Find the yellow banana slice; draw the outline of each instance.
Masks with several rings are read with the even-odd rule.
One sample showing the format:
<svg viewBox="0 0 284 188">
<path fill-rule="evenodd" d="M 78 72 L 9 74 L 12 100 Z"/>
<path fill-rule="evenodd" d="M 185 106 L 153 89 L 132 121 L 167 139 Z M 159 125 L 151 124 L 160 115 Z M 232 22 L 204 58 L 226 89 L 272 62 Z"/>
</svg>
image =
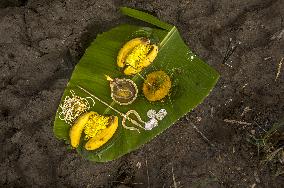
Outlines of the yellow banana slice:
<svg viewBox="0 0 284 188">
<path fill-rule="evenodd" d="M 71 146 L 77 148 L 80 142 L 81 135 L 84 129 L 85 125 L 88 121 L 90 116 L 94 114 L 98 114 L 95 112 L 88 112 L 79 117 L 71 128 L 69 134 L 71 142 Z"/>
<path fill-rule="evenodd" d="M 138 73 L 142 71 L 143 69 L 144 68 L 148 66 L 153 62 L 156 57 L 158 53 L 158 46 L 154 45 L 152 45 L 152 49 L 151 50 L 148 54 L 141 62 L 136 64 L 136 66 L 127 66 L 124 70 L 124 74 L 127 75 L 133 75 Z"/>
<path fill-rule="evenodd" d="M 152 49 L 148 55 L 146 57 L 142 63 L 142 66 L 145 67 L 149 66 L 154 60 L 156 57 L 158 53 L 158 46 L 154 45 L 152 45 Z"/>
<path fill-rule="evenodd" d="M 135 38 L 129 41 L 125 44 L 124 45 L 120 50 L 118 54 L 117 61 L 117 65 L 122 68 L 125 66 L 125 60 L 127 56 L 133 49 L 134 48 L 138 45 L 140 44 L 144 44 L 146 45 L 150 43 L 149 40 L 146 40 L 142 38 Z"/>
<path fill-rule="evenodd" d="M 79 117 L 75 123 L 71 128 L 69 133 L 71 144 L 72 147 L 77 148 L 79 145 L 82 133 L 84 131 L 86 135 L 85 134 L 85 139 L 89 139 L 89 140 L 84 147 L 88 150 L 94 150 L 100 147 L 104 144 L 112 137 L 116 130 L 118 126 L 118 117 L 116 116 L 110 116 L 110 117 L 99 115 L 98 113 L 94 112 L 88 112 Z"/>
<path fill-rule="evenodd" d="M 144 68 L 148 66 L 153 62 L 156 57 L 158 53 L 158 46 L 154 45 L 151 45 L 149 40 L 148 39 L 140 38 L 135 38 L 126 43 L 121 49 L 118 54 L 117 60 L 117 64 L 119 67 L 124 68 L 124 71 L 123 71 L 125 75 L 133 75 L 138 73 L 142 71 L 143 69 Z"/>
<path fill-rule="evenodd" d="M 114 134 L 118 126 L 118 117 L 116 116 L 112 116 L 113 120 L 112 121 L 106 129 L 104 129 L 98 134 L 94 137 L 89 140 L 85 145 L 85 149 L 90 150 L 94 150 L 100 147 L 108 141 Z"/>
</svg>

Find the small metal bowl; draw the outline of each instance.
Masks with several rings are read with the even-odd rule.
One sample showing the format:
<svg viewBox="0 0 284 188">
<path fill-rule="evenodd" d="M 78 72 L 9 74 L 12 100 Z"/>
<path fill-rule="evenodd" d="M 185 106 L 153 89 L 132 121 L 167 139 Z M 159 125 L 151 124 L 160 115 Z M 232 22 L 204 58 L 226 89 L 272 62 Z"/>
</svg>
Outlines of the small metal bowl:
<svg viewBox="0 0 284 188">
<path fill-rule="evenodd" d="M 132 80 L 123 78 L 121 79 L 117 78 L 113 79 L 112 80 L 109 76 L 108 79 L 110 82 L 111 94 L 111 98 L 117 103 L 121 105 L 128 105 L 132 103 L 137 97 L 138 91 L 137 86 Z"/>
</svg>

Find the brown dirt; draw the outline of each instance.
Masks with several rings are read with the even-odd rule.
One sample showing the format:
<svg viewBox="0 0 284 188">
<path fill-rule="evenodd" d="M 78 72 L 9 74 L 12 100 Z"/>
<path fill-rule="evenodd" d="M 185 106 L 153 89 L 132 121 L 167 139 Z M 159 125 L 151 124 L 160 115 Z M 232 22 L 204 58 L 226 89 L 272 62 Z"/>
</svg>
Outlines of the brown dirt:
<svg viewBox="0 0 284 188">
<path fill-rule="evenodd" d="M 179 187 L 284 187 L 284 177 L 276 176 L 273 167 L 260 165 L 261 156 L 257 156 L 257 148 L 246 140 L 251 133 L 258 134 L 268 129 L 284 115 L 284 69 L 275 82 L 278 64 L 284 55 L 284 0 L 222 0 L 218 1 L 208 0 L 182 0 L 178 1 L 162 0 L 149 1 L 143 0 L 122 1 L 116 0 L 68 0 L 1 0 L 0 5 L 0 128 L 1 148 L 0 187 L 170 187 L 174 187 L 174 179 Z M 76 153 L 67 150 L 65 144 L 55 139 L 52 132 L 53 119 L 63 91 L 75 65 L 83 54 L 86 48 L 97 34 L 123 22 L 131 20 L 122 17 L 117 10 L 121 6 L 129 6 L 147 11 L 176 26 L 191 49 L 221 73 L 221 78 L 209 97 L 193 111 L 189 113 L 161 135 L 140 149 L 112 162 L 104 164 L 94 164 L 79 157 Z M 223 60 L 230 39 L 237 47 L 225 64 Z M 243 121 L 253 124 L 247 125 L 227 123 L 224 119 Z M 200 131 L 211 141 L 209 145 L 193 127 L 191 123 L 195 124 Z M 245 107 L 252 109 L 242 116 Z"/>
</svg>

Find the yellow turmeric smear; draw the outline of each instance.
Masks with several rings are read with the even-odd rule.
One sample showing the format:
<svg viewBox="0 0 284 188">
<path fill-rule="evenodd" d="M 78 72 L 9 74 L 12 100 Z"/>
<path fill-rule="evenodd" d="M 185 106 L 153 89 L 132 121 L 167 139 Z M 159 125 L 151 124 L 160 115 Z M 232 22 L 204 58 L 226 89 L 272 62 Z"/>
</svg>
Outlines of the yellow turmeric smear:
<svg viewBox="0 0 284 188">
<path fill-rule="evenodd" d="M 88 121 L 85 125 L 84 134 L 85 132 L 85 139 L 87 140 L 91 138 L 92 138 L 98 134 L 103 130 L 107 128 L 107 126 L 109 123 L 110 117 L 103 116 L 98 114 L 94 114 L 90 116 Z"/>
<path fill-rule="evenodd" d="M 143 63 L 148 54 L 151 49 L 151 45 L 145 44 L 140 44 L 135 47 L 134 48 L 129 54 L 126 58 L 125 63 L 126 61 L 126 65 L 128 65 L 134 68 L 135 69 L 141 69 L 139 68 L 144 67 Z"/>
</svg>

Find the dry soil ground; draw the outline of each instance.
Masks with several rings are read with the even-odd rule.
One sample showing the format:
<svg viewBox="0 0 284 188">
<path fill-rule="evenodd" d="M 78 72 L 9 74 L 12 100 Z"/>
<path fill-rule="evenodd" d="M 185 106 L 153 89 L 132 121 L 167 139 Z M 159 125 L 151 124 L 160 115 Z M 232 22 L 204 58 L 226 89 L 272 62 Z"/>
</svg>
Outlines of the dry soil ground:
<svg viewBox="0 0 284 188">
<path fill-rule="evenodd" d="M 168 187 L 283 187 L 284 179 L 282 175 L 277 176 L 275 168 L 270 165 L 259 165 L 263 156 L 258 155 L 257 148 L 246 139 L 251 135 L 260 135 L 267 130 L 284 115 L 284 68 L 275 82 L 278 64 L 284 56 L 284 0 L 278 0 L 150 0 L 0 0 L 0 130 L 1 150 L 0 183 L 1 187 Z M 150 12 L 161 19 L 177 26 L 187 44 L 191 47 L 193 51 L 219 71 L 221 77 L 216 87 L 205 101 L 194 110 L 181 119 L 173 126 L 158 137 L 138 150 L 127 155 L 116 161 L 104 164 L 94 164 L 83 159 L 74 152 L 67 151 L 65 144 L 55 139 L 52 130 L 54 116 L 62 94 L 74 67 L 90 43 L 99 33 L 126 21 L 132 21 L 122 17 L 118 10 L 119 6 L 128 6 Z M 229 42 L 237 47 L 230 57 L 224 60 Z M 192 123 L 209 139 L 208 143 L 190 123 Z M 249 124 L 230 123 L 223 119 L 243 121 Z"/>
</svg>

